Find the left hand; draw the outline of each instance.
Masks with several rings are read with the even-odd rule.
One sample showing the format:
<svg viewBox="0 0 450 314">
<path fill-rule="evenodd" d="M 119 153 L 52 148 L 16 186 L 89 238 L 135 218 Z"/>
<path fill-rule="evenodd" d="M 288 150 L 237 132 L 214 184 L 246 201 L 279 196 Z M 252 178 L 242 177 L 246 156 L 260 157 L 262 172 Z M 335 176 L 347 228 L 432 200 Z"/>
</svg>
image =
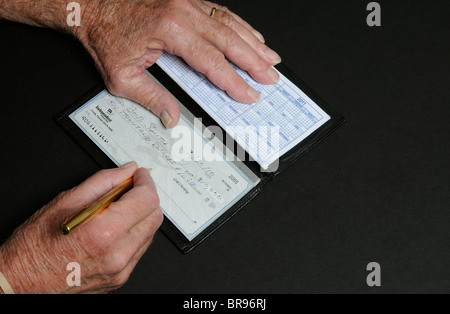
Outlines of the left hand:
<svg viewBox="0 0 450 314">
<path fill-rule="evenodd" d="M 281 61 L 280 57 L 263 43 L 263 37 L 241 18 L 227 9 L 211 2 L 199 0 L 145 0 L 141 1 L 129 0 L 118 1 L 112 0 L 90 0 L 81 5 L 83 9 L 82 26 L 74 28 L 75 34 L 92 56 L 109 90 L 115 95 L 128 98 L 144 106 L 160 117 L 166 127 L 172 127 L 177 124 L 179 117 L 179 109 L 174 97 L 144 74 L 144 70 L 154 64 L 164 51 L 181 57 L 191 66 L 198 71 L 205 74 L 215 85 L 224 90 L 234 99 L 243 103 L 254 103 L 260 98 L 259 94 L 244 81 L 228 63 L 227 58 L 244 70 L 248 71 L 253 78 L 263 84 L 272 84 L 278 80 L 280 75 L 271 67 Z M 214 18 L 209 16 L 213 7 L 217 8 Z"/>
</svg>

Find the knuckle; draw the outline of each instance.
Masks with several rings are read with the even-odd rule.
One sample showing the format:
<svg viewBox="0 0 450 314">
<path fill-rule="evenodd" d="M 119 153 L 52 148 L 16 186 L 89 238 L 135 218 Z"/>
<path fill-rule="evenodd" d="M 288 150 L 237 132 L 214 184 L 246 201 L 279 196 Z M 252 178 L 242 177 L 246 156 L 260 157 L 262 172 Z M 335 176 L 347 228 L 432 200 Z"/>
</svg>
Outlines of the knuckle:
<svg viewBox="0 0 450 314">
<path fill-rule="evenodd" d="M 224 12 L 221 13 L 221 19 L 220 17 L 221 22 L 231 28 L 233 28 L 235 24 L 235 21 L 233 17 L 228 13 L 224 11 Z"/>
<path fill-rule="evenodd" d="M 216 50 L 212 52 L 211 51 L 209 58 L 209 65 L 205 74 L 208 76 L 212 73 L 215 73 L 223 69 L 226 64 L 226 60 L 224 54 L 217 50 Z"/>
<path fill-rule="evenodd" d="M 226 42 L 226 49 L 231 49 L 238 44 L 239 40 L 241 39 L 239 35 L 235 31 L 230 28 L 226 28 L 224 31 L 224 38 Z"/>
<path fill-rule="evenodd" d="M 111 253 L 107 256 L 105 256 L 105 273 L 111 276 L 116 277 L 125 269 L 128 264 L 129 261 L 128 257 L 120 252 L 113 252 L 115 253 Z"/>
<path fill-rule="evenodd" d="M 153 112 L 157 109 L 160 102 L 161 97 L 161 93 L 157 92 L 156 93 L 152 93 L 152 97 L 150 97 L 143 102 L 142 105 L 149 110 Z"/>
<path fill-rule="evenodd" d="M 159 197 L 155 191 L 155 190 L 150 187 L 146 186 L 135 187 L 138 196 L 136 199 L 140 205 L 141 206 L 146 208 L 150 208 L 152 209 L 158 206 L 159 206 L 159 201 L 160 203 Z"/>
<path fill-rule="evenodd" d="M 228 9 L 228 7 L 221 5 L 217 5 L 220 10 L 224 12 L 228 13 L 232 12 Z"/>
<path fill-rule="evenodd" d="M 97 171 L 96 175 L 101 176 L 107 176 L 107 175 L 110 171 L 110 169 L 102 169 L 98 171 Z"/>
<path fill-rule="evenodd" d="M 143 219 L 138 230 L 151 242 L 156 232 L 160 227 L 163 222 L 164 218 L 164 216 L 162 210 L 158 207 L 152 211 L 152 213 Z"/>
<path fill-rule="evenodd" d="M 98 230 L 93 234 L 92 243 L 95 248 L 99 254 L 103 254 L 109 251 L 110 249 L 120 236 L 125 229 L 125 223 L 123 219 L 116 219 L 113 221 L 109 221 L 108 224 L 107 229 L 102 228 Z"/>
<path fill-rule="evenodd" d="M 164 215 L 160 207 L 157 207 L 153 213 L 153 218 L 155 225 L 159 227 L 162 223 L 164 219 Z"/>
<path fill-rule="evenodd" d="M 116 96 L 123 96 L 124 92 L 123 83 L 119 80 L 115 78 L 109 80 L 107 84 L 108 89 L 110 92 L 112 94 Z"/>
<path fill-rule="evenodd" d="M 178 24 L 178 20 L 175 14 L 170 10 L 166 10 L 162 12 L 161 12 L 158 17 L 159 19 L 159 24 L 163 26 L 169 26 L 169 27 L 174 24 Z"/>
<path fill-rule="evenodd" d="M 185 23 L 180 12 L 180 8 L 184 8 L 187 6 L 182 4 L 176 3 L 168 3 L 169 8 L 160 12 L 158 16 L 158 26 L 163 28 L 166 31 L 174 30 L 178 30 L 182 29 Z M 180 3 L 180 0 L 176 1 Z M 191 3 L 188 1 L 189 5 Z"/>
<path fill-rule="evenodd" d="M 126 92 L 127 79 L 125 74 L 121 71 L 112 71 L 112 72 L 106 80 L 108 89 L 111 93 L 117 96 L 124 96 Z"/>
<path fill-rule="evenodd" d="M 128 281 L 130 274 L 123 272 L 121 272 L 112 277 L 111 282 L 112 285 L 116 287 L 120 287 L 122 286 Z"/>
<path fill-rule="evenodd" d="M 171 0 L 174 2 L 178 5 L 182 7 L 187 8 L 185 7 L 189 8 L 193 6 L 190 0 Z"/>
</svg>

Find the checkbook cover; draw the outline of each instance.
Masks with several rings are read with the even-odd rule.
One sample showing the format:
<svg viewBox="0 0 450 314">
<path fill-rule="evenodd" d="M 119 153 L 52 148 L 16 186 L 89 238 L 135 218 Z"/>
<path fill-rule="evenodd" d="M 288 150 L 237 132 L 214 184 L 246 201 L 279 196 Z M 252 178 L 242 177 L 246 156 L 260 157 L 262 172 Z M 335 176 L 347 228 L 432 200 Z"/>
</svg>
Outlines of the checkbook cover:
<svg viewBox="0 0 450 314">
<path fill-rule="evenodd" d="M 246 153 L 244 164 L 260 179 L 259 183 L 250 190 L 202 231 L 193 238 L 189 240 L 171 220 L 165 219 L 160 229 L 175 245 L 181 252 L 188 253 L 256 197 L 262 191 L 264 186 L 274 177 L 286 169 L 323 140 L 346 120 L 330 107 L 287 68 L 279 64 L 276 68 L 304 92 L 331 117 L 327 122 L 282 156 L 277 163 L 265 170 Z M 118 165 L 94 143 L 69 116 L 85 104 L 95 98 L 105 90 L 105 86 L 101 85 L 94 88 L 57 116 L 56 121 L 80 146 L 90 156 L 103 168 L 110 168 Z M 201 119 L 205 127 L 212 126 L 217 127 L 217 123 L 169 76 L 156 64 L 147 70 L 188 109 L 193 116 Z M 223 141 L 225 145 L 235 152 L 243 149 L 228 135 Z"/>
</svg>

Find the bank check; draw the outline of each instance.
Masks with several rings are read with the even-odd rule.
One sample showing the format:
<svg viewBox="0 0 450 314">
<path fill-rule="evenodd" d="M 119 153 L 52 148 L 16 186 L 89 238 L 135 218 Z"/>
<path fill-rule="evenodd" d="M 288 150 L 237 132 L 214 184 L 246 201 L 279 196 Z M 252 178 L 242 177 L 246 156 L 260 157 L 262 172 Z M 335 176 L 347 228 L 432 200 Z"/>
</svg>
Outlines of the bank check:
<svg viewBox="0 0 450 314">
<path fill-rule="evenodd" d="M 201 143 L 203 152 L 205 145 L 213 155 L 208 162 L 199 158 L 174 158 L 173 147 L 182 139 L 173 136 L 173 130 L 166 129 L 155 115 L 141 106 L 129 100 L 116 97 L 105 90 L 94 98 L 72 113 L 70 117 L 79 128 L 118 166 L 131 161 L 137 162 L 140 167 L 152 168 L 151 174 L 155 182 L 160 200 L 160 206 L 166 216 L 182 233 L 189 240 L 193 239 L 233 205 L 244 195 L 259 183 L 259 178 L 254 174 L 240 161 L 227 159 L 222 147 L 216 148 L 215 141 L 203 137 L 201 128 L 195 128 L 194 118 L 181 103 L 179 103 L 181 114 L 177 128 L 183 128 L 191 138 L 187 143 Z"/>
</svg>

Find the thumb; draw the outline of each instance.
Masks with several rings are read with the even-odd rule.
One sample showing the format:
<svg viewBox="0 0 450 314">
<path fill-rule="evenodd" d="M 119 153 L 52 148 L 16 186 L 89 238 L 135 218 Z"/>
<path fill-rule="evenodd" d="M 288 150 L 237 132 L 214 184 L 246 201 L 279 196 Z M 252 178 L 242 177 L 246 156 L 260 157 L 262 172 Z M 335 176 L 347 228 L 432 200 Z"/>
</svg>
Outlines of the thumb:
<svg viewBox="0 0 450 314">
<path fill-rule="evenodd" d="M 180 114 L 178 103 L 173 95 L 143 72 L 141 72 L 125 83 L 127 85 L 123 88 L 123 92 L 122 96 L 136 102 L 149 110 L 159 117 L 166 128 L 172 128 L 178 123 Z"/>
</svg>

